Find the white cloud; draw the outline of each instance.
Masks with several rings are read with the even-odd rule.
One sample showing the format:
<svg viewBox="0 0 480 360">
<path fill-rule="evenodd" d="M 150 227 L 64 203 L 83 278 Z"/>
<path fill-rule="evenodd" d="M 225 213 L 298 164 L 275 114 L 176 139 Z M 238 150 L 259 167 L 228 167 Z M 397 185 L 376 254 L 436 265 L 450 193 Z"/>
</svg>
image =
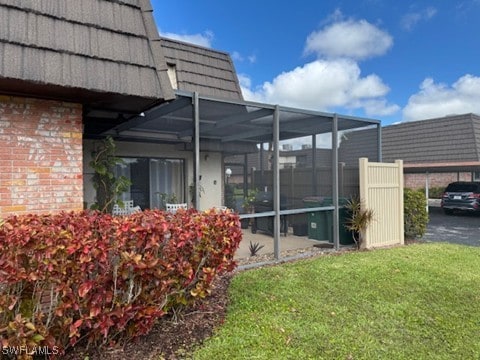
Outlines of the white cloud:
<svg viewBox="0 0 480 360">
<path fill-rule="evenodd" d="M 238 52 L 237 51 L 233 51 L 230 55 L 231 55 L 232 60 L 240 62 L 243 62 L 244 59 L 242 55 Z"/>
<path fill-rule="evenodd" d="M 442 83 L 435 83 L 432 78 L 427 78 L 420 84 L 420 91 L 410 97 L 408 103 L 403 110 L 403 117 L 405 121 L 426 119 L 456 114 L 472 113 L 480 113 L 480 77 L 468 74 L 463 76 L 450 86 Z"/>
<path fill-rule="evenodd" d="M 253 64 L 254 63 L 255 63 L 257 59 L 256 56 L 257 55 L 251 55 L 247 57 L 248 61 Z"/>
<path fill-rule="evenodd" d="M 362 103 L 362 107 L 363 107 L 367 116 L 388 116 L 398 112 L 401 108 L 395 104 L 388 104 L 387 99 L 381 98 L 383 99 L 375 99 L 367 100 Z"/>
<path fill-rule="evenodd" d="M 349 59 L 325 60 L 320 59 L 296 68 L 291 71 L 280 74 L 270 82 L 265 82 L 260 88 L 252 89 L 248 77 L 242 77 L 241 82 L 243 94 L 246 100 L 281 104 L 287 106 L 324 111 L 330 111 L 336 107 L 344 107 L 352 109 L 363 108 L 369 116 L 380 115 L 390 115 L 399 109 L 397 105 L 388 104 L 383 97 L 388 93 L 389 89 L 377 75 L 371 75 L 361 78 L 361 72 L 357 63 Z"/>
<path fill-rule="evenodd" d="M 410 31 L 421 21 L 427 21 L 434 17 L 437 13 L 437 9 L 433 7 L 429 7 L 422 10 L 416 12 L 412 12 L 408 13 L 402 17 L 401 21 L 401 25 L 404 30 Z"/>
<path fill-rule="evenodd" d="M 377 75 L 373 74 L 362 77 L 357 61 L 363 59 L 384 54 L 392 46 L 393 41 L 390 35 L 364 20 L 357 21 L 351 20 L 345 20 L 341 12 L 337 9 L 327 20 L 329 24 L 319 31 L 311 33 L 307 38 L 305 52 L 318 54 L 319 59 L 282 73 L 273 79 L 256 88 L 252 88 L 252 83 L 249 77 L 243 74 L 237 74 L 244 98 L 248 100 L 323 111 L 335 111 L 339 108 L 352 109 L 362 109 L 369 116 L 391 115 L 399 110 L 398 106 L 394 104 L 389 104 L 385 98 L 390 89 Z M 201 34 L 187 34 L 161 33 L 162 36 L 210 48 L 215 35 L 208 31 Z M 230 54 L 234 61 L 255 63 L 257 59 L 255 54 L 247 56 L 235 51 Z"/>
<path fill-rule="evenodd" d="M 245 60 L 252 64 L 256 62 L 256 55 L 250 55 L 245 58 L 245 57 L 241 55 L 238 51 L 233 51 L 230 55 L 233 60 L 239 62 L 244 62 Z"/>
<path fill-rule="evenodd" d="M 251 80 L 248 76 L 249 75 L 241 74 L 237 74 L 243 96 L 245 100 L 255 101 L 259 101 L 259 100 L 255 94 L 251 89 L 252 85 Z"/>
<path fill-rule="evenodd" d="M 386 32 L 364 20 L 355 21 L 356 20 L 344 20 L 331 24 L 320 30 L 312 32 L 307 38 L 304 52 L 307 54 L 314 53 L 319 57 L 334 58 L 344 57 L 357 60 L 361 60 L 385 54 L 393 46 L 393 38 Z M 338 18 L 338 14 L 334 17 Z"/>
<path fill-rule="evenodd" d="M 176 40 L 185 42 L 209 48 L 213 47 L 212 46 L 212 42 L 214 38 L 214 33 L 210 31 L 206 31 L 201 34 L 185 34 L 167 33 L 159 32 L 162 37 L 170 38 Z"/>
</svg>

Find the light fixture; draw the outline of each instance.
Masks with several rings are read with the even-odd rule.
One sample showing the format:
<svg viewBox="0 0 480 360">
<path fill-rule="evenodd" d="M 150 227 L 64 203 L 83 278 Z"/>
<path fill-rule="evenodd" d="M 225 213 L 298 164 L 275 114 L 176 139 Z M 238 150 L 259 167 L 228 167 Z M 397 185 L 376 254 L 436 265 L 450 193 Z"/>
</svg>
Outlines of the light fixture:
<svg viewBox="0 0 480 360">
<path fill-rule="evenodd" d="M 229 182 L 229 179 L 232 174 L 232 170 L 229 168 L 228 167 L 225 171 L 226 179 L 226 184 L 230 183 Z"/>
</svg>

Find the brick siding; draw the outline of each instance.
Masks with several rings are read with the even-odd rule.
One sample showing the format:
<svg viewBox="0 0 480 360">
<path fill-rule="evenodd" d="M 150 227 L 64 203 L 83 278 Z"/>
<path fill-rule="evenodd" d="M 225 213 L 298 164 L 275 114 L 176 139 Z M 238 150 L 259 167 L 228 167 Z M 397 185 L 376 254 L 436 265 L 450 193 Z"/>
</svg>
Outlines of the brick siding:
<svg viewBox="0 0 480 360">
<path fill-rule="evenodd" d="M 52 212 L 64 210 L 77 210 L 83 208 L 82 151 L 82 108 L 80 104 L 9 96 L 0 96 L 0 217 L 12 214 Z"/>
<path fill-rule="evenodd" d="M 472 174 L 469 172 L 462 172 L 457 174 L 455 171 L 451 173 L 431 173 L 428 175 L 429 185 L 430 188 L 435 187 L 446 187 L 450 182 L 459 181 L 472 181 Z M 405 187 L 414 189 L 425 188 L 426 180 L 426 174 L 420 173 L 416 174 L 404 174 L 404 185 Z"/>
</svg>

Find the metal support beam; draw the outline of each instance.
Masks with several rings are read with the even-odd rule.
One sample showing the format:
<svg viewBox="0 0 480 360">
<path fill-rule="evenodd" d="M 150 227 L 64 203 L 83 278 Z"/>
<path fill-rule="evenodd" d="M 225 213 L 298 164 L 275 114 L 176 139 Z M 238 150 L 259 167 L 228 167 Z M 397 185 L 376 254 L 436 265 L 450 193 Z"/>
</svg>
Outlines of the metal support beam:
<svg viewBox="0 0 480 360">
<path fill-rule="evenodd" d="M 338 159 L 338 117 L 335 113 L 333 117 L 332 130 L 332 193 L 334 209 L 333 212 L 333 239 L 334 247 L 337 251 L 340 247 L 339 238 L 339 203 L 338 199 L 339 191 Z"/>
<path fill-rule="evenodd" d="M 107 132 L 114 131 L 120 133 L 123 131 L 129 130 L 135 127 L 140 126 L 145 123 L 154 120 L 156 120 L 165 115 L 190 105 L 191 103 L 190 98 L 179 98 L 169 103 L 163 104 L 148 112 L 143 116 L 137 116 L 123 123 L 118 125 L 112 129 Z"/>
<path fill-rule="evenodd" d="M 316 180 L 317 164 L 316 138 L 316 134 L 312 135 L 312 179 L 311 177 L 312 183 L 313 195 L 318 195 L 317 182 Z"/>
<path fill-rule="evenodd" d="M 195 187 L 194 191 L 195 195 L 195 207 L 198 211 L 200 208 L 200 125 L 199 102 L 199 96 L 197 92 L 194 92 L 192 97 L 193 101 L 193 107 L 194 129 L 194 144 L 195 142 L 194 151 L 194 179 Z"/>
<path fill-rule="evenodd" d="M 429 209 L 429 172 L 427 171 L 425 175 L 426 175 L 425 180 L 425 188 L 426 206 L 426 211 L 428 215 Z"/>
<path fill-rule="evenodd" d="M 273 116 L 273 142 L 274 146 L 273 157 L 273 202 L 275 215 L 274 218 L 274 256 L 277 261 L 280 257 L 280 229 L 281 225 L 280 216 L 280 181 L 279 158 L 279 143 L 280 139 L 279 122 L 279 107 L 278 104 L 275 108 Z"/>
</svg>

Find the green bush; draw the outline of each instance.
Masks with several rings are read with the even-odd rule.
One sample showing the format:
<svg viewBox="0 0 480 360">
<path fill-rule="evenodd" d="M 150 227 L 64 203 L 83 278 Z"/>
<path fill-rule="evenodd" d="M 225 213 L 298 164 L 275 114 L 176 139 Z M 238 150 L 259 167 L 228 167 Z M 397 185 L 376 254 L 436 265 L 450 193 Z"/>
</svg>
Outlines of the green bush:
<svg viewBox="0 0 480 360">
<path fill-rule="evenodd" d="M 443 192 L 444 194 L 445 188 L 446 187 L 432 187 L 430 188 L 429 189 L 429 198 L 434 199 L 441 199 Z"/>
<path fill-rule="evenodd" d="M 428 220 L 428 214 L 426 208 L 427 205 L 425 195 L 421 190 L 414 190 L 406 188 L 404 191 L 404 235 L 406 239 L 421 238 L 426 232 Z"/>
</svg>

